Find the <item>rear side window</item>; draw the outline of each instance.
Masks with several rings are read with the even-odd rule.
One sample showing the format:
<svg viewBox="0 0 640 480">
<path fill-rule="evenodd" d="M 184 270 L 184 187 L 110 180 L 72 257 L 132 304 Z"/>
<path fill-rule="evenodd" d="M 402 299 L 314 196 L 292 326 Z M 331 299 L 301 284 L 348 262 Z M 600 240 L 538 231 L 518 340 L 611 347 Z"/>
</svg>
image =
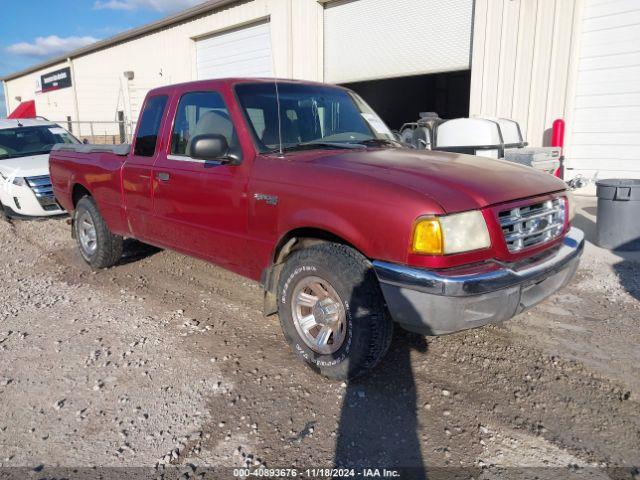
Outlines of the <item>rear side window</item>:
<svg viewBox="0 0 640 480">
<path fill-rule="evenodd" d="M 225 137 L 231 150 L 235 149 L 238 145 L 238 139 L 227 108 L 221 95 L 215 92 L 191 92 L 182 96 L 178 105 L 171 138 L 171 154 L 190 156 L 190 140 L 198 135 L 209 134 L 219 134 Z"/>
<path fill-rule="evenodd" d="M 140 156 L 153 156 L 155 152 L 157 142 L 157 138 L 163 114 L 167 101 L 168 96 L 156 96 L 149 98 L 142 113 L 138 130 L 135 142 L 134 154 Z"/>
</svg>

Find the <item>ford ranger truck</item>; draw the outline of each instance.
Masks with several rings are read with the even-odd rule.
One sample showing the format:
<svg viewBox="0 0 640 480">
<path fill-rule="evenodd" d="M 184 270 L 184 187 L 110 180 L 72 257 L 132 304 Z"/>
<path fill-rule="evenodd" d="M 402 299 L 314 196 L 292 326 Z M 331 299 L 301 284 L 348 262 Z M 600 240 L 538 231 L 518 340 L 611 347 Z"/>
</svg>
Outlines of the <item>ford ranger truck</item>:
<svg viewBox="0 0 640 480">
<path fill-rule="evenodd" d="M 352 378 L 373 368 L 388 351 L 395 321 L 406 329 L 426 335 L 441 335 L 506 320 L 535 305 L 567 284 L 575 272 L 583 247 L 583 232 L 570 226 L 572 201 L 562 180 L 518 164 L 461 154 L 403 149 L 376 113 L 354 92 L 340 87 L 316 83 L 262 79 L 220 79 L 161 87 L 148 92 L 131 146 L 56 145 L 49 160 L 55 198 L 72 214 L 72 231 L 83 259 L 94 268 L 112 267 L 119 261 L 125 236 L 197 257 L 263 283 L 266 314 L 278 313 L 284 334 L 294 353 L 318 372 L 333 379 Z"/>
</svg>

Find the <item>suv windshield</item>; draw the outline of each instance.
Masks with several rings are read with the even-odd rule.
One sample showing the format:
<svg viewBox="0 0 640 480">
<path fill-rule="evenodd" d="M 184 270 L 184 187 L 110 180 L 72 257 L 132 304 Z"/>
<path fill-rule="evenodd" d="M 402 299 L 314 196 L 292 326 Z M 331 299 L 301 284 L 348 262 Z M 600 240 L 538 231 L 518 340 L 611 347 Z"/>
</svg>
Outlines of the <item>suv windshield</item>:
<svg viewBox="0 0 640 480">
<path fill-rule="evenodd" d="M 11 158 L 41 154 L 45 154 L 50 152 L 54 144 L 59 143 L 80 143 L 71 134 L 61 127 L 54 125 L 44 125 L 42 126 L 27 126 L 8 129 L 0 129 L 0 160 Z"/>
<path fill-rule="evenodd" d="M 263 153 L 277 151 L 279 147 L 279 128 L 281 132 L 283 148 L 287 150 L 309 148 L 351 148 L 355 145 L 372 146 L 378 144 L 395 143 L 393 135 L 384 123 L 368 105 L 354 93 L 336 87 L 278 82 L 280 117 L 279 121 L 276 97 L 276 87 L 274 83 L 252 83 L 240 84 L 234 87 L 259 149 Z"/>
</svg>

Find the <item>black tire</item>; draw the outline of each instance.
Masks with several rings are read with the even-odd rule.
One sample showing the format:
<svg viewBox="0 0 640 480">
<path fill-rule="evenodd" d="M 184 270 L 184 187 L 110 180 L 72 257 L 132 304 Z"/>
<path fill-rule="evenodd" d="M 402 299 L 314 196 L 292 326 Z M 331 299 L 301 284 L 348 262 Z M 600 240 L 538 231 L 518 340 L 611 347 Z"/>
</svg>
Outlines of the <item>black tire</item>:
<svg viewBox="0 0 640 480">
<path fill-rule="evenodd" d="M 120 260 L 123 250 L 123 237 L 113 234 L 109 229 L 100 213 L 94 200 L 89 196 L 84 196 L 77 204 L 73 216 L 74 221 L 73 224 L 74 232 L 78 248 L 84 260 L 93 268 L 107 268 L 113 266 Z M 84 247 L 81 240 L 81 226 L 79 221 L 84 215 L 88 215 L 93 223 L 95 230 L 95 249 L 91 251 Z"/>
<path fill-rule="evenodd" d="M 300 357 L 315 371 L 331 379 L 351 379 L 367 372 L 377 365 L 387 352 L 391 342 L 393 331 L 393 324 L 387 312 L 377 278 L 369 260 L 353 249 L 344 245 L 332 243 L 321 243 L 302 250 L 296 251 L 287 259 L 280 275 L 278 287 L 278 304 L 279 316 L 284 334 L 294 353 Z M 296 328 L 294 321 L 292 297 L 296 287 L 305 277 L 317 277 L 328 283 L 339 296 L 345 313 L 346 334 L 339 349 L 331 354 L 318 353 L 309 347 Z"/>
<path fill-rule="evenodd" d="M 0 202 L 0 219 L 2 220 L 9 221 L 11 220 L 5 209 L 4 205 Z"/>
</svg>

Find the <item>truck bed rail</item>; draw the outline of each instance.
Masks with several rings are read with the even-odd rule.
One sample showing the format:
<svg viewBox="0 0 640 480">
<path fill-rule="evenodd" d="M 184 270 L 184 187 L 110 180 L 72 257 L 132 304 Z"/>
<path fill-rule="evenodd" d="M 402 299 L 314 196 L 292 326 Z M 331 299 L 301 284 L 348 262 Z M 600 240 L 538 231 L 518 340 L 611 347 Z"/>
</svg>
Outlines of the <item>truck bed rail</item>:
<svg viewBox="0 0 640 480">
<path fill-rule="evenodd" d="M 53 145 L 52 151 L 69 151 L 83 153 L 93 153 L 95 152 L 112 153 L 119 156 L 125 156 L 129 154 L 131 148 L 130 144 L 111 145 L 91 144 L 70 144 L 61 143 Z"/>
</svg>

